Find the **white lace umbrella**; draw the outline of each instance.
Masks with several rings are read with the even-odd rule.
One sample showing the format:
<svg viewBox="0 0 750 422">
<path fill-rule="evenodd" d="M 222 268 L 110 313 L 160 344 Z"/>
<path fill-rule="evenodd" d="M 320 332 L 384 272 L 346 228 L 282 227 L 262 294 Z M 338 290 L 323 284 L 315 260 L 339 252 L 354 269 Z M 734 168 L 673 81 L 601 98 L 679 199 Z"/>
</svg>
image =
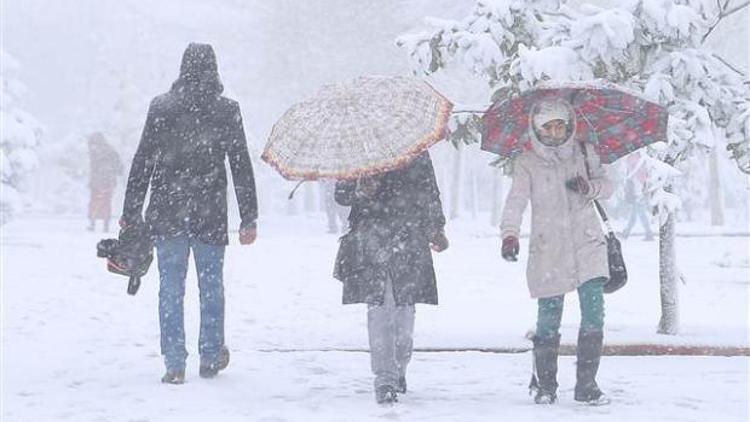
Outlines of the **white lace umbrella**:
<svg viewBox="0 0 750 422">
<path fill-rule="evenodd" d="M 453 104 L 420 78 L 408 77 L 387 77 L 365 76 L 346 82 L 325 86 L 312 98 L 292 106 L 274 126 L 261 158 L 280 172 L 286 178 L 292 180 L 350 179 L 377 174 L 403 166 L 443 137 Z"/>
</svg>

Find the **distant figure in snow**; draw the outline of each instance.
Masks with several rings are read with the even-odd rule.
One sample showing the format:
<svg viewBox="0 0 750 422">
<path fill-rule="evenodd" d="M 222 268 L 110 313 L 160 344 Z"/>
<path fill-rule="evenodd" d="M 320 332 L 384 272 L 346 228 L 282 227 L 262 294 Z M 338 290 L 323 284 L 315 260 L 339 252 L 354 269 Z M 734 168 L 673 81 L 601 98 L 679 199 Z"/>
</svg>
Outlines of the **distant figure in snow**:
<svg viewBox="0 0 750 422">
<path fill-rule="evenodd" d="M 161 351 L 167 368 L 161 382 L 176 384 L 184 383 L 186 359 L 183 304 L 189 253 L 193 251 L 200 292 L 200 377 L 211 378 L 230 363 L 224 336 L 224 303 L 223 270 L 225 246 L 228 242 L 227 191 L 227 176 L 224 162 L 228 157 L 241 218 L 239 238 L 241 244 L 250 245 L 256 240 L 257 203 L 254 176 L 238 103 L 223 96 L 214 50 L 210 45 L 191 43 L 184 52 L 179 77 L 168 92 L 152 99 L 142 136 L 131 167 L 121 221 L 122 226 L 142 224 L 141 214 L 147 189 L 151 187 L 150 201 L 145 213 L 145 221 L 155 239 L 160 277 L 159 312 L 161 335 Z"/>
<path fill-rule="evenodd" d="M 397 394 L 406 392 L 406 370 L 412 354 L 412 338 L 416 303 L 438 304 L 436 281 L 430 249 L 440 253 L 449 246 L 444 231 L 445 219 L 429 154 L 425 151 L 404 168 L 393 170 L 383 174 L 354 181 L 340 181 L 336 184 L 335 199 L 340 205 L 352 207 L 349 217 L 350 231 L 342 237 L 333 275 L 343 282 L 343 304 L 364 303 L 368 305 L 367 317 L 372 371 L 375 376 L 374 385 L 376 401 L 380 403 L 391 403 L 397 401 Z"/>
<path fill-rule="evenodd" d="M 325 181 L 320 183 L 323 187 L 324 201 L 324 205 L 327 219 L 328 233 L 336 234 L 346 231 L 347 227 L 347 217 L 349 212 L 349 208 L 337 204 L 334 197 L 335 193 L 335 182 L 329 181 Z"/>
<path fill-rule="evenodd" d="M 623 239 L 627 239 L 630 235 L 636 223 L 636 219 L 640 223 L 644 230 L 644 241 L 652 241 L 654 237 L 650 224 L 647 211 L 648 203 L 643 191 L 643 187 L 645 183 L 646 175 L 645 169 L 637 167 L 640 161 L 638 152 L 634 152 L 629 155 L 626 160 L 626 165 L 629 173 L 626 175 L 625 194 L 625 202 L 630 205 L 630 212 L 628 222 L 625 228 L 621 234 Z"/>
<path fill-rule="evenodd" d="M 103 232 L 108 232 L 112 211 L 111 201 L 117 184 L 117 179 L 123 172 L 123 167 L 118 153 L 107 141 L 101 132 L 95 132 L 88 137 L 88 148 L 90 163 L 89 179 L 90 197 L 88 214 L 90 223 L 88 227 L 88 231 L 94 231 L 96 220 L 103 220 Z"/>
<path fill-rule="evenodd" d="M 604 317 L 603 287 L 609 275 L 606 239 L 592 200 L 609 198 L 614 188 L 593 150 L 587 154 L 589 169 L 585 167 L 583 149 L 584 145 L 575 139 L 576 116 L 571 104 L 561 99 L 540 101 L 532 107 L 530 131 L 532 149 L 521 154 L 514 162 L 512 187 L 507 197 L 501 220 L 502 257 L 509 261 L 516 261 L 519 250 L 519 236 L 522 217 L 527 204 L 531 201 L 531 230 L 526 275 L 531 297 L 538 299 L 538 315 L 534 340 L 535 376 L 530 387 L 536 391 L 535 402 L 539 404 L 551 404 L 557 400 L 557 364 L 560 339 L 559 331 L 565 294 L 577 289 L 581 308 L 581 321 L 578 337 L 575 400 L 595 404 L 603 404 L 608 401 L 595 382 L 602 349 Z"/>
</svg>

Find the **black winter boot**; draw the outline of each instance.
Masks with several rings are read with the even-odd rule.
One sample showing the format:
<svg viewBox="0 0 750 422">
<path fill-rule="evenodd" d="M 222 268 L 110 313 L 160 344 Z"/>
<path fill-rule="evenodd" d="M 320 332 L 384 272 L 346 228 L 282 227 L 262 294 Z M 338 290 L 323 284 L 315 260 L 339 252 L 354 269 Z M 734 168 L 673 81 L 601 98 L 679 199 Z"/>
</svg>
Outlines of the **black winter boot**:
<svg viewBox="0 0 750 422">
<path fill-rule="evenodd" d="M 165 373 L 161 380 L 162 383 L 171 384 L 183 384 L 185 381 L 185 369 L 168 369 Z"/>
<path fill-rule="evenodd" d="M 399 394 L 405 394 L 407 391 L 407 385 L 405 376 L 401 376 L 399 379 L 398 385 L 396 389 Z"/>
<path fill-rule="evenodd" d="M 205 378 L 212 378 L 216 376 L 218 372 L 224 369 L 228 366 L 230 358 L 230 354 L 226 346 L 222 346 L 218 357 L 216 361 L 214 362 L 201 363 L 199 370 L 200 377 Z"/>
<path fill-rule="evenodd" d="M 534 399 L 536 404 L 554 404 L 557 400 L 556 392 L 558 385 L 556 378 L 558 366 L 558 357 L 560 341 L 560 336 L 559 334 L 554 337 L 548 338 L 534 337 L 534 350 L 533 350 L 535 370 L 531 381 L 530 388 L 531 392 L 537 392 Z"/>
<path fill-rule="evenodd" d="M 577 348 L 577 368 L 576 373 L 577 379 L 574 397 L 576 401 L 594 405 L 599 405 L 608 404 L 609 400 L 599 388 L 595 379 L 599 367 L 603 341 L 603 332 L 579 332 Z"/>
<path fill-rule="evenodd" d="M 377 387 L 375 391 L 376 401 L 379 404 L 392 404 L 398 402 L 397 396 L 397 392 L 395 387 L 388 385 L 383 385 L 378 387 Z"/>
</svg>

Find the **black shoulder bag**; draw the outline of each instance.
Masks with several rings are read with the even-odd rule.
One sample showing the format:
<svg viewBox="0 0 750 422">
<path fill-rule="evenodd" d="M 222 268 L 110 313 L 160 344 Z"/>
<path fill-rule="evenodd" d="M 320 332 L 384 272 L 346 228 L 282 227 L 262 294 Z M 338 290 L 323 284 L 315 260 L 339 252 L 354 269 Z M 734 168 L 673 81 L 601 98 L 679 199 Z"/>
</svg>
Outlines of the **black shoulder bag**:
<svg viewBox="0 0 750 422">
<path fill-rule="evenodd" d="M 612 293 L 622 288 L 627 282 L 627 271 L 622 253 L 621 244 L 619 240 L 616 236 L 609 222 L 603 207 L 598 200 L 593 200 L 596 209 L 608 231 L 607 235 L 605 236 L 607 244 L 609 273 L 609 278 L 604 286 L 604 293 Z M 584 163 L 589 181 L 591 178 L 586 149 L 584 143 L 579 143 L 582 152 L 584 157 Z"/>
</svg>

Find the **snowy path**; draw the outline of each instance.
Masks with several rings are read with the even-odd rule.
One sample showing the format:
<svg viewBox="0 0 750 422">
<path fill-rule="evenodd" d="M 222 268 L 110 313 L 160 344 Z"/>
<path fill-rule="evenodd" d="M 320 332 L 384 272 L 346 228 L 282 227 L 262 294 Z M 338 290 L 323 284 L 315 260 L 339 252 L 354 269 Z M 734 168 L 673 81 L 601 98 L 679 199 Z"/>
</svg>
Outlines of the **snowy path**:
<svg viewBox="0 0 750 422">
<path fill-rule="evenodd" d="M 335 352 L 265 353 L 261 349 L 366 348 L 364 307 L 340 305 L 340 285 L 330 277 L 337 237 L 320 233 L 323 224 L 318 217 L 261 221 L 259 243 L 247 249 L 234 244 L 227 249 L 227 339 L 234 356 L 229 371 L 209 382 L 196 377 L 197 291 L 194 273 L 189 274 L 186 309 L 189 358 L 188 384 L 177 388 L 157 383 L 163 368 L 158 354 L 157 271 L 150 272 L 136 297 L 125 295 L 125 279 L 105 273 L 103 260 L 96 259 L 94 246 L 101 234 L 83 232 L 84 220 L 31 218 L 15 221 L 2 229 L 2 421 L 120 421 L 204 420 L 210 414 L 217 420 L 364 420 L 370 419 L 421 420 L 542 420 L 552 412 L 559 420 L 615 420 L 748 421 L 748 358 L 658 357 L 606 357 L 602 370 L 602 386 L 610 392 L 616 403 L 605 409 L 582 408 L 571 403 L 573 357 L 564 357 L 561 363 L 562 404 L 546 410 L 531 406 L 525 393 L 530 355 L 463 353 L 417 353 L 409 375 L 413 392 L 397 408 L 385 409 L 373 405 L 367 354 Z M 748 248 L 747 237 L 678 238 L 678 257 L 688 282 L 681 293 L 683 336 L 671 337 L 653 335 L 658 316 L 656 243 L 631 240 L 624 245 L 632 280 L 626 290 L 608 297 L 606 342 L 624 344 L 647 341 L 665 344 L 704 344 L 748 347 Z M 533 323 L 535 308 L 522 281 L 524 264 L 510 265 L 498 259 L 498 239 L 489 230 L 462 222 L 448 226 L 453 248 L 436 258 L 441 306 L 417 308 L 416 347 L 468 347 L 529 346 L 523 335 Z M 570 295 L 563 323 L 564 342 L 574 341 L 578 315 L 576 295 Z"/>
<path fill-rule="evenodd" d="M 157 381 L 161 366 L 153 353 L 128 345 L 109 357 L 89 355 L 67 361 L 65 366 L 48 374 L 46 364 L 36 365 L 23 371 L 12 370 L 5 376 L 17 382 L 5 391 L 4 421 L 223 421 L 356 421 L 379 420 L 417 421 L 476 421 L 495 420 L 528 421 L 560 420 L 591 421 L 747 421 L 748 358 L 653 357 L 649 358 L 615 357 L 605 358 L 599 380 L 615 401 L 612 405 L 599 409 L 573 403 L 574 358 L 561 358 L 560 403 L 552 408 L 535 406 L 526 394 L 530 355 L 466 353 L 416 353 L 410 369 L 410 391 L 396 407 L 380 407 L 373 402 L 367 354 L 338 352 L 283 353 L 235 352 L 230 368 L 214 380 L 202 380 L 192 370 L 184 386 L 164 386 Z M 195 369 L 195 359 L 188 363 Z"/>
</svg>

